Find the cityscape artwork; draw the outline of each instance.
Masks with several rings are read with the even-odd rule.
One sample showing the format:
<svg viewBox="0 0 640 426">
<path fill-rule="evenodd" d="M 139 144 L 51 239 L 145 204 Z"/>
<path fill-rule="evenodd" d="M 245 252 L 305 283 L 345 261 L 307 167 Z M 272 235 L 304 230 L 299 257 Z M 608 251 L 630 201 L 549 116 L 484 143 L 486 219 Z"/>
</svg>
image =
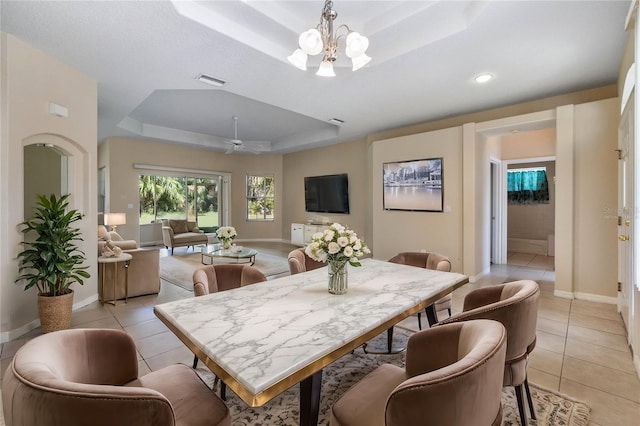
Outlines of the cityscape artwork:
<svg viewBox="0 0 640 426">
<path fill-rule="evenodd" d="M 388 210 L 397 210 L 443 212 L 442 158 L 415 160 L 383 163 L 383 209 Z"/>
</svg>

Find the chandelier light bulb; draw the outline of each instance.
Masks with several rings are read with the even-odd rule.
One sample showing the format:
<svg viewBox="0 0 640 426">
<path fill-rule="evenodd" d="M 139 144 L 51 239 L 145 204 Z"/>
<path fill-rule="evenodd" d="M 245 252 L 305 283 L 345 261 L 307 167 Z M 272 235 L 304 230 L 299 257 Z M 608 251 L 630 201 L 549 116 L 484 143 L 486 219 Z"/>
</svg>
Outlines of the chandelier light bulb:
<svg viewBox="0 0 640 426">
<path fill-rule="evenodd" d="M 293 65 L 302 70 L 306 70 L 307 54 L 305 53 L 300 49 L 296 49 L 291 55 L 287 57 L 288 61 Z"/>
<path fill-rule="evenodd" d="M 334 77 L 335 75 L 332 62 L 323 60 L 320 65 L 316 74 L 316 75 L 324 77 Z"/>
<path fill-rule="evenodd" d="M 363 55 L 367 49 L 369 45 L 368 38 L 363 36 L 356 32 L 350 32 L 346 38 L 346 46 L 345 51 L 346 55 L 350 58 L 354 58 Z"/>
<path fill-rule="evenodd" d="M 304 32 L 299 36 L 299 44 L 302 51 L 308 55 L 316 55 L 323 51 L 323 43 L 322 36 L 317 29 L 311 29 Z"/>
</svg>

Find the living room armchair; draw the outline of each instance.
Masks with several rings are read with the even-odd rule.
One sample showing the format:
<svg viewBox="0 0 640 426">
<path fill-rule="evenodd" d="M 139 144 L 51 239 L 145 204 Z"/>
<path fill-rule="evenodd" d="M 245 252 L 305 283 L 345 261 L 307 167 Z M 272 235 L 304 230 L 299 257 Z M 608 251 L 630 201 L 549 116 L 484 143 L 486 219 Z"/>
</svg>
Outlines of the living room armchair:
<svg viewBox="0 0 640 426">
<path fill-rule="evenodd" d="M 113 231 L 107 232 L 103 225 L 99 225 L 98 230 L 98 254 L 101 255 L 107 242 L 121 249 L 132 256 L 128 270 L 128 297 L 138 296 L 152 294 L 157 294 L 160 290 L 159 255 L 159 251 L 155 249 L 140 249 L 136 240 L 125 240 L 117 233 Z M 116 299 L 125 299 L 125 267 L 124 262 L 117 264 L 118 272 L 117 270 L 118 281 L 116 289 Z M 103 294 L 113 295 L 114 272 L 114 268 L 105 268 L 104 285 Z M 101 268 L 98 268 L 99 280 L 103 280 Z"/>
<path fill-rule="evenodd" d="M 170 219 L 168 220 L 163 220 L 162 232 L 163 236 L 163 242 L 166 248 L 171 250 L 172 255 L 175 247 L 192 246 L 209 243 L 207 235 L 198 228 L 195 222 L 184 220 Z"/>
</svg>

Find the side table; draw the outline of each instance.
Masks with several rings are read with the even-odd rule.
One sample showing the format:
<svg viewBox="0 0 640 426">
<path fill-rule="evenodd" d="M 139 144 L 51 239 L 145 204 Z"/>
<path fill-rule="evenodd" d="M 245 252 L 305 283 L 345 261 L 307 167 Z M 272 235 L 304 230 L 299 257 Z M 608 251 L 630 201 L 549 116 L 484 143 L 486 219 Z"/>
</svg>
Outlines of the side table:
<svg viewBox="0 0 640 426">
<path fill-rule="evenodd" d="M 107 303 L 112 303 L 115 307 L 117 300 L 116 291 L 118 283 L 118 263 L 124 262 L 125 272 L 125 303 L 127 303 L 128 293 L 128 269 L 131 258 L 132 260 L 132 255 L 128 253 L 123 253 L 119 256 L 115 257 L 108 257 L 98 256 L 98 262 L 102 270 L 102 276 L 100 281 L 99 296 L 100 301 L 103 305 L 105 303 L 104 292 L 104 284 L 106 268 L 107 264 L 114 264 L 113 287 L 113 301 L 107 301 Z"/>
</svg>

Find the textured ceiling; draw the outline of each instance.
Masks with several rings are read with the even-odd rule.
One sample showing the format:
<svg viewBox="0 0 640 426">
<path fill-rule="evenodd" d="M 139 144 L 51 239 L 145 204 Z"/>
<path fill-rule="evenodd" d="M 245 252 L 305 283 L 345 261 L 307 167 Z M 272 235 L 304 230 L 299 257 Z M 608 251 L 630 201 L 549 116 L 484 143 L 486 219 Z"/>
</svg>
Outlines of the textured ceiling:
<svg viewBox="0 0 640 426">
<path fill-rule="evenodd" d="M 108 1 L 1 1 L 1 28 L 98 81 L 98 141 L 110 136 L 148 138 L 227 151 L 234 136 L 233 115 L 238 117 L 238 138 L 257 151 L 283 153 L 352 140 L 379 131 L 573 91 L 616 83 L 626 37 L 623 24 L 631 1 L 361 1 L 335 0 L 336 25 L 346 24 L 369 38 L 371 63 L 354 73 L 341 52 L 333 79 L 314 75 L 321 58 L 310 56 L 306 73 L 288 64 L 285 57 L 297 47 L 297 33 L 317 25 L 324 1 Z M 194 80 L 201 72 L 227 81 L 220 89 Z M 487 71 L 496 76 L 491 82 L 479 86 L 472 78 Z M 331 117 L 345 121 L 341 126 L 328 122 Z"/>
</svg>

